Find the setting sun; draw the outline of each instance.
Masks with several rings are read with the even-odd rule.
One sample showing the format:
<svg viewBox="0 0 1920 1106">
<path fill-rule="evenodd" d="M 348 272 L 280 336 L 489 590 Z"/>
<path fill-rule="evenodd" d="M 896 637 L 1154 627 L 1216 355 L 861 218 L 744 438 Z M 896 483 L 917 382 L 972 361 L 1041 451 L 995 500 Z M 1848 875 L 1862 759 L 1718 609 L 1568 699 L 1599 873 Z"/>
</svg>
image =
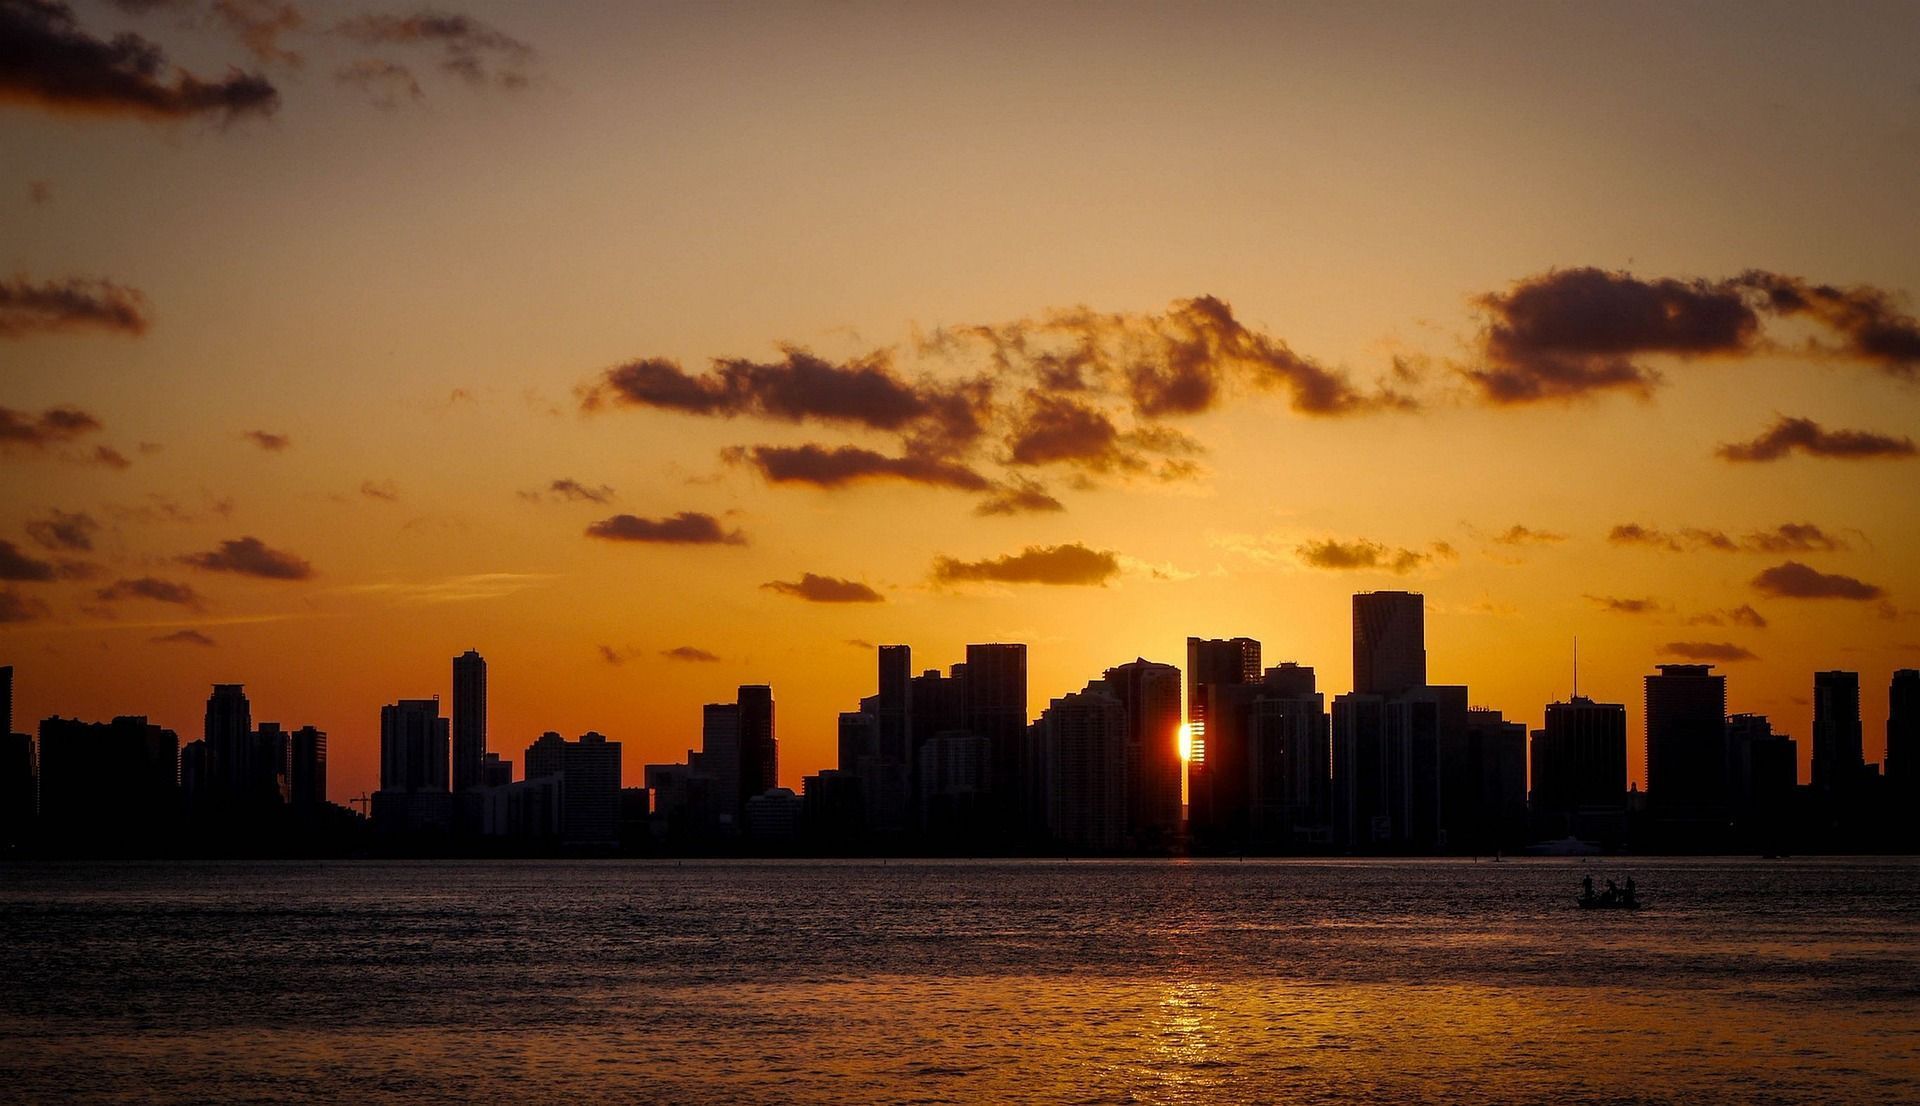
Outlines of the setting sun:
<svg viewBox="0 0 1920 1106">
<path fill-rule="evenodd" d="M 1180 759 L 1184 762 L 1190 761 L 1192 757 L 1192 728 L 1190 723 L 1183 723 L 1178 726 L 1177 741 Z"/>
</svg>

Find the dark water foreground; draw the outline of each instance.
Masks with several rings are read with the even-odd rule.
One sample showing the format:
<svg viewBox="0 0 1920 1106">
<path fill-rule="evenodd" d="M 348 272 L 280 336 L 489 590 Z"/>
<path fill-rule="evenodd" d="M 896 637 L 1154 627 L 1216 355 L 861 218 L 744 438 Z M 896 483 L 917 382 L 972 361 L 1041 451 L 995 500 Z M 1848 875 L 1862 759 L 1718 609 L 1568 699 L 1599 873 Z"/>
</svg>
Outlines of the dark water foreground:
<svg viewBox="0 0 1920 1106">
<path fill-rule="evenodd" d="M 246 1099 L 748 1101 L 1344 1101 L 1920 1102 L 1920 861 L 1876 860 L 1707 861 L 916 863 L 260 863 L 0 867 L 0 1097 L 9 1101 Z M 1576 910 L 1572 898 L 1584 873 L 1636 877 L 1649 908 L 1636 914 Z"/>
</svg>

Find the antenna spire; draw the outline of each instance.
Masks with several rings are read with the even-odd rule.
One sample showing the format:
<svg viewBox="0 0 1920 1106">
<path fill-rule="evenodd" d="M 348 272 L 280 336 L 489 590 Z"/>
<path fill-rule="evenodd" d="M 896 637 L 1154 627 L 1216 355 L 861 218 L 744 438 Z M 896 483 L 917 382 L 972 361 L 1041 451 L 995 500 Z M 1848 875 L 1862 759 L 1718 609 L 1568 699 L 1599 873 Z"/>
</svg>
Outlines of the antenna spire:
<svg viewBox="0 0 1920 1106">
<path fill-rule="evenodd" d="M 1573 646 L 1572 693 L 1573 697 L 1578 698 L 1578 638 L 1576 634 L 1573 639 Z"/>
</svg>

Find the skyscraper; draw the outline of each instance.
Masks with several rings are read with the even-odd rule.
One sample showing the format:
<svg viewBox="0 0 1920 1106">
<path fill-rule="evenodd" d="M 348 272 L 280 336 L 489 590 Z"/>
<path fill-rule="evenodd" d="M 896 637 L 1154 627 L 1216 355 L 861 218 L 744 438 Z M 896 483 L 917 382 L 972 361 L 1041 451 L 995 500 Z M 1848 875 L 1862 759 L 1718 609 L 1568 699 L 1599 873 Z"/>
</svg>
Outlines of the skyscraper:
<svg viewBox="0 0 1920 1106">
<path fill-rule="evenodd" d="M 1313 668 L 1288 662 L 1265 670 L 1250 712 L 1247 729 L 1248 831 L 1252 842 L 1266 849 L 1329 844 L 1330 804 L 1330 722 L 1323 695 L 1317 691 Z"/>
<path fill-rule="evenodd" d="M 327 802 L 326 779 L 327 733 L 309 724 L 290 733 L 289 789 L 291 802 L 295 807 L 311 808 L 323 805 Z"/>
<path fill-rule="evenodd" d="M 1426 684 L 1426 653 L 1424 643 L 1424 599 L 1421 594 L 1399 591 L 1355 593 L 1352 602 L 1352 629 L 1354 693 L 1390 696 Z"/>
<path fill-rule="evenodd" d="M 778 787 L 778 746 L 776 734 L 774 702 L 770 685 L 743 685 L 738 690 L 740 730 L 740 774 L 742 810 L 747 799 Z"/>
<path fill-rule="evenodd" d="M 1103 681 L 1125 708 L 1127 793 L 1126 835 L 1140 848 L 1161 848 L 1177 839 L 1181 821 L 1181 776 L 1183 767 L 1178 746 L 1178 730 L 1181 714 L 1181 672 L 1176 666 L 1140 660 L 1107 669 Z"/>
<path fill-rule="evenodd" d="M 1920 792 L 1920 670 L 1904 669 L 1895 672 L 1890 680 L 1887 728 L 1886 774 L 1894 794 L 1911 798 Z"/>
<path fill-rule="evenodd" d="M 381 708 L 381 790 L 395 792 L 445 792 L 449 790 L 449 722 L 440 713 L 439 700 L 435 699 L 402 700 Z"/>
<path fill-rule="evenodd" d="M 1190 636 L 1187 640 L 1187 718 L 1190 728 L 1190 756 L 1192 764 L 1204 765 L 1206 761 L 1206 727 L 1207 687 L 1214 685 L 1252 684 L 1261 678 L 1261 644 L 1256 640 L 1244 637 L 1228 639 L 1203 639 Z"/>
<path fill-rule="evenodd" d="M 218 803 L 241 802 L 247 796 L 257 778 L 252 738 L 253 728 L 249 701 L 241 684 L 215 684 L 206 704 L 203 736 L 206 743 L 211 797 Z"/>
<path fill-rule="evenodd" d="M 1541 841 L 1571 837 L 1608 844 L 1616 843 L 1624 836 L 1627 796 L 1627 724 L 1624 704 L 1600 703 L 1580 695 L 1546 705 L 1544 729 L 1534 731 L 1531 751 L 1533 836 Z"/>
<path fill-rule="evenodd" d="M 1361 851 L 1377 850 L 1393 842 L 1393 799 L 1385 715 L 1387 700 L 1380 696 L 1351 693 L 1335 697 L 1331 713 L 1331 729 L 1333 841 L 1338 845 Z"/>
<path fill-rule="evenodd" d="M 619 844 L 620 814 L 621 743 L 610 741 L 597 732 L 588 732 L 572 743 L 561 738 L 558 733 L 546 732 L 527 748 L 525 758 L 527 780 L 559 777 L 561 781 L 560 819 L 562 844 L 606 846 Z"/>
<path fill-rule="evenodd" d="M 1666 845 L 1693 848 L 1711 846 L 1727 825 L 1727 761 L 1725 676 L 1712 673 L 1710 664 L 1662 664 L 1657 674 L 1645 676 L 1648 804 Z"/>
<path fill-rule="evenodd" d="M 1817 791 L 1846 793 L 1859 783 L 1864 771 L 1863 745 L 1858 674 L 1850 671 L 1825 671 L 1814 673 L 1812 785 Z"/>
<path fill-rule="evenodd" d="M 106 723 L 87 723 L 55 716 L 42 721 L 39 728 L 40 770 L 40 811 L 43 839 L 56 848 L 144 852 L 165 839 L 178 808 L 178 738 L 174 732 L 152 724 L 143 716 L 123 716 Z"/>
<path fill-rule="evenodd" d="M 1797 780 L 1797 744 L 1789 736 L 1774 734 L 1770 721 L 1765 715 L 1735 714 L 1728 719 L 1729 762 L 1729 804 L 1740 839 L 1755 847 L 1770 850 L 1778 847 L 1786 840 L 1791 826 L 1792 807 Z"/>
<path fill-rule="evenodd" d="M 739 703 L 708 703 L 702 707 L 702 746 L 700 752 L 688 756 L 691 773 L 709 778 L 712 782 L 707 794 L 715 808 L 708 813 L 689 808 L 687 816 L 690 821 L 700 821 L 704 814 L 709 814 L 714 822 L 729 832 L 737 832 L 743 823 L 744 791 L 741 781 L 741 728 Z"/>
<path fill-rule="evenodd" d="M 471 649 L 452 660 L 452 790 L 458 792 L 485 786 L 482 767 L 487 749 L 487 664 L 478 652 Z"/>
<path fill-rule="evenodd" d="M 1027 739 L 1027 657 L 1025 644 L 988 643 L 966 645 L 965 725 L 968 730 L 985 739 L 987 746 L 990 801 L 994 819 L 993 832 L 1018 836 L 1034 827 L 1040 795 L 1028 791 L 1034 775 Z"/>
<path fill-rule="evenodd" d="M 1046 782 L 1046 829 L 1050 839 L 1068 848 L 1100 852 L 1118 850 L 1125 839 L 1127 815 L 1127 707 L 1103 681 L 1090 682 L 1082 691 L 1053 699 L 1034 726 L 1045 765 L 1042 775 Z"/>
</svg>

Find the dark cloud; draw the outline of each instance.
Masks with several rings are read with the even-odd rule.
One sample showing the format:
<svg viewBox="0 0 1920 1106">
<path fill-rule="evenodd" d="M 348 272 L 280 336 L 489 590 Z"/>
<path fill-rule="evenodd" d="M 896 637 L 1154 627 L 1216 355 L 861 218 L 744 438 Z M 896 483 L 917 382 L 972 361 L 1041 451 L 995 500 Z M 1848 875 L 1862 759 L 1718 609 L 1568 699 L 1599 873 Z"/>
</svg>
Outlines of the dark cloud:
<svg viewBox="0 0 1920 1106">
<path fill-rule="evenodd" d="M 280 580 L 300 580 L 312 577 L 315 573 L 309 562 L 293 553 L 271 549 L 255 537 L 246 536 L 238 539 L 222 541 L 218 549 L 182 556 L 180 562 L 208 571 L 224 572 Z"/>
<path fill-rule="evenodd" d="M 1588 594 L 1584 597 L 1600 608 L 1612 613 L 1635 615 L 1659 613 L 1664 606 L 1657 600 L 1650 598 L 1626 598 Z"/>
<path fill-rule="evenodd" d="M 1887 374 L 1910 381 L 1920 374 L 1920 320 L 1899 309 L 1888 292 L 1865 285 L 1846 288 L 1809 282 L 1796 277 L 1753 269 L 1739 278 L 1739 284 L 1763 293 L 1767 310 L 1776 315 L 1808 318 L 1840 338 L 1840 353 L 1872 364 Z"/>
<path fill-rule="evenodd" d="M 184 629 L 169 634 L 161 635 L 149 639 L 152 643 L 163 644 L 188 644 L 205 647 L 212 647 L 217 644 L 212 638 L 199 631 L 191 629 Z"/>
<path fill-rule="evenodd" d="M 551 481 L 545 492 L 556 500 L 575 502 L 590 502 L 598 504 L 610 503 L 614 496 L 614 489 L 607 485 L 591 486 L 570 478 L 562 478 Z M 540 492 L 527 493 L 528 498 L 539 499 Z"/>
<path fill-rule="evenodd" d="M 634 654 L 634 650 L 615 647 L 604 643 L 596 645 L 596 649 L 601 657 L 607 664 L 615 666 L 621 665 Z"/>
<path fill-rule="evenodd" d="M 944 556 L 937 558 L 933 567 L 933 577 L 939 582 L 977 582 L 1026 583 L 1054 585 L 1103 586 L 1121 571 L 1118 556 L 1111 551 L 1095 550 L 1077 542 L 1053 546 L 1028 546 L 1019 553 L 975 561 L 964 561 Z"/>
<path fill-rule="evenodd" d="M 991 484 L 983 475 L 960 463 L 919 456 L 890 457 L 871 450 L 852 446 L 831 447 L 809 444 L 796 447 L 757 446 L 727 451 L 724 455 L 730 461 L 748 463 L 770 482 L 807 484 L 824 488 L 835 488 L 861 481 L 886 479 L 972 491 L 986 490 Z"/>
<path fill-rule="evenodd" d="M 1694 550 L 1777 554 L 1787 552 L 1835 551 L 1849 549 L 1848 543 L 1811 523 L 1786 523 L 1769 530 L 1750 532 L 1738 541 L 1719 529 L 1688 527 L 1672 532 L 1632 523 L 1614 526 L 1607 539 L 1614 544 L 1635 545 L 1671 552 Z"/>
<path fill-rule="evenodd" d="M 141 598 L 198 609 L 204 604 L 202 598 L 190 585 L 152 577 L 121 579 L 95 593 L 98 600 L 110 602 L 130 598 Z"/>
<path fill-rule="evenodd" d="M 1763 319 L 1801 317 L 1839 339 L 1838 347 L 1813 346 L 1813 352 L 1862 360 L 1893 376 L 1911 381 L 1920 375 L 1920 321 L 1899 309 L 1887 291 L 1865 286 L 1841 288 L 1757 269 L 1723 280 L 1649 278 L 1585 267 L 1554 271 L 1517 281 L 1509 291 L 1477 298 L 1488 319 L 1480 339 L 1484 366 L 1463 370 L 1487 402 L 1504 404 L 1573 399 L 1616 390 L 1649 396 L 1662 378 L 1639 360 L 1649 355 L 1746 358 L 1772 349 L 1762 334 Z"/>
<path fill-rule="evenodd" d="M 667 518 L 655 519 L 642 518 L 631 514 L 618 514 L 590 525 L 586 530 L 587 536 L 606 540 L 671 544 L 745 544 L 746 538 L 739 530 L 727 531 L 713 515 L 684 511 Z"/>
<path fill-rule="evenodd" d="M 54 407 L 37 414 L 0 406 L 0 451 L 9 451 L 17 447 L 39 452 L 53 445 L 68 443 L 80 437 L 101 430 L 104 425 L 90 413 L 71 407 Z"/>
<path fill-rule="evenodd" d="M 1443 542 L 1432 543 L 1426 551 L 1392 547 L 1368 540 L 1342 541 L 1335 538 L 1305 542 L 1294 550 L 1303 562 L 1311 567 L 1340 571 L 1373 570 L 1401 574 L 1407 574 L 1437 560 L 1450 560 L 1458 556 L 1451 546 Z"/>
<path fill-rule="evenodd" d="M 244 432 L 244 436 L 264 451 L 275 452 L 283 451 L 291 446 L 291 439 L 284 435 L 257 429 Z"/>
<path fill-rule="evenodd" d="M 1662 655 L 1703 662 L 1735 662 L 1758 659 L 1755 654 L 1740 646 L 1731 643 L 1699 642 L 1671 642 L 1661 646 L 1659 651 Z"/>
<path fill-rule="evenodd" d="M 214 0 L 212 10 L 228 30 L 260 61 L 298 66 L 302 60 L 298 53 L 284 48 L 279 44 L 280 35 L 301 29 L 305 22 L 303 14 L 294 4 L 271 0 Z"/>
<path fill-rule="evenodd" d="M 21 551 L 10 541 L 0 540 L 0 580 L 35 582 L 47 582 L 59 578 L 59 571 L 52 562 L 39 560 Z"/>
<path fill-rule="evenodd" d="M 1566 541 L 1567 534 L 1549 531 L 1533 529 L 1523 525 L 1516 524 L 1492 539 L 1499 544 L 1512 545 L 1548 544 Z"/>
<path fill-rule="evenodd" d="M 30 622 L 46 617 L 50 614 L 50 609 L 44 601 L 34 597 L 22 595 L 10 587 L 0 591 L 0 624 Z"/>
<path fill-rule="evenodd" d="M 815 603 L 873 603 L 884 602 L 884 597 L 873 588 L 861 582 L 809 573 L 804 573 L 799 581 L 771 581 L 762 585 L 764 589 Z"/>
<path fill-rule="evenodd" d="M 661 651 L 661 656 L 671 660 L 699 663 L 711 663 L 720 661 L 720 657 L 706 650 L 691 646 L 684 645 Z"/>
<path fill-rule="evenodd" d="M 1589 267 L 1554 271 L 1517 282 L 1508 292 L 1483 295 L 1476 302 L 1488 313 L 1482 343 L 1486 366 L 1465 371 L 1487 402 L 1506 404 L 1573 398 L 1613 389 L 1647 395 L 1658 382 L 1658 374 L 1634 362 L 1635 357 L 1656 352 L 1689 357 L 1748 353 L 1759 332 L 1759 318 L 1737 288 L 1700 280 L 1644 279 Z"/>
<path fill-rule="evenodd" d="M 67 512 L 52 508 L 45 518 L 30 520 L 25 527 L 28 536 L 43 548 L 64 551 L 91 551 L 94 547 L 94 535 L 99 529 L 99 523 L 88 514 L 81 512 Z"/>
<path fill-rule="evenodd" d="M 997 487 L 991 495 L 976 506 L 974 513 L 980 516 L 1004 516 L 1028 513 L 1047 513 L 1065 511 L 1064 505 L 1037 482 L 1016 478 L 1011 483 Z"/>
<path fill-rule="evenodd" d="M 58 0 L 0 0 L 0 99 L 53 111 L 167 120 L 206 115 L 230 121 L 247 114 L 271 115 L 279 105 L 278 91 L 263 76 L 232 70 L 222 80 L 210 81 L 169 65 L 161 48 L 136 34 L 121 34 L 108 41 L 81 30 L 69 5 Z"/>
<path fill-rule="evenodd" d="M 1894 459 L 1915 456 L 1916 448 L 1913 439 L 1857 430 L 1826 430 L 1811 418 L 1781 417 L 1768 429 L 1749 441 L 1723 444 L 1716 449 L 1716 456 L 1732 462 L 1768 462 L 1782 459 L 1797 451 L 1809 456 L 1847 460 Z"/>
<path fill-rule="evenodd" d="M 1844 575 L 1822 573 L 1800 562 L 1789 561 L 1762 571 L 1752 581 L 1752 585 L 1763 594 L 1780 598 L 1867 600 L 1881 599 L 1885 593 L 1881 587 Z"/>
<path fill-rule="evenodd" d="M 424 98 L 424 91 L 412 71 L 404 65 L 377 58 L 364 58 L 338 67 L 333 74 L 338 83 L 360 88 L 375 107 L 390 111 L 398 108 L 403 102 L 416 102 Z M 463 391 L 456 390 L 454 399 L 463 398 Z"/>
<path fill-rule="evenodd" d="M 118 470 L 124 470 L 132 466 L 132 461 L 117 450 L 109 446 L 101 445 L 96 447 L 86 459 L 91 462 Z"/>
<path fill-rule="evenodd" d="M 136 290 L 104 280 L 73 278 L 62 281 L 31 281 L 21 275 L 0 281 L 0 337 L 16 338 L 31 334 L 93 329 L 132 335 L 143 334 L 149 325 L 144 297 Z M 0 59 L 5 58 L 4 30 L 0 27 Z M 0 61 L 0 73 L 4 73 L 4 61 Z"/>
<path fill-rule="evenodd" d="M 676 362 L 657 358 L 636 361 L 606 371 L 597 382 L 580 390 L 583 409 L 594 410 L 606 405 L 643 406 L 713 417 L 752 416 L 776 421 L 840 424 L 899 434 L 918 452 L 948 455 L 978 439 L 989 391 L 983 381 L 944 386 L 927 380 L 909 381 L 896 372 L 884 350 L 844 363 L 829 362 L 797 347 L 785 347 L 781 361 L 715 360 L 712 371 L 699 377 L 684 372 Z"/>
<path fill-rule="evenodd" d="M 377 481 L 370 479 L 363 481 L 359 489 L 360 494 L 364 497 L 385 502 L 397 502 L 400 498 L 400 493 L 396 484 L 391 480 L 383 480 Z"/>
<path fill-rule="evenodd" d="M 1743 605 L 1736 608 L 1719 611 L 1706 612 L 1689 617 L 1686 622 L 1690 625 L 1704 625 L 1719 626 L 1728 624 L 1759 629 L 1765 629 L 1769 624 L 1763 615 L 1750 605 Z"/>
<path fill-rule="evenodd" d="M 436 47 L 441 51 L 441 67 L 474 85 L 492 84 L 505 89 L 523 89 L 529 82 L 528 70 L 536 53 L 530 45 L 465 15 L 428 10 L 409 15 L 367 14 L 339 24 L 337 32 L 361 44 Z"/>
</svg>

